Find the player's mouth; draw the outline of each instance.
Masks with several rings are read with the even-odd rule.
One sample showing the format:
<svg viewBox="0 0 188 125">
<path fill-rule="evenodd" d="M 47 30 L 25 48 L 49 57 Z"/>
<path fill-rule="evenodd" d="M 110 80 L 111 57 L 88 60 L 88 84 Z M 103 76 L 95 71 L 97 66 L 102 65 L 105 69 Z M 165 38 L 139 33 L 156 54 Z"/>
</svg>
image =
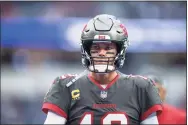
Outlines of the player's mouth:
<svg viewBox="0 0 188 125">
<path fill-rule="evenodd" d="M 114 63 L 114 57 L 93 57 L 93 60 L 92 61 L 94 65 L 106 65 L 110 64 L 110 65 Z"/>
<path fill-rule="evenodd" d="M 94 62 L 95 65 L 102 64 L 108 64 L 108 62 Z"/>
<path fill-rule="evenodd" d="M 108 64 L 109 63 L 108 60 L 94 60 L 94 64 Z"/>
</svg>

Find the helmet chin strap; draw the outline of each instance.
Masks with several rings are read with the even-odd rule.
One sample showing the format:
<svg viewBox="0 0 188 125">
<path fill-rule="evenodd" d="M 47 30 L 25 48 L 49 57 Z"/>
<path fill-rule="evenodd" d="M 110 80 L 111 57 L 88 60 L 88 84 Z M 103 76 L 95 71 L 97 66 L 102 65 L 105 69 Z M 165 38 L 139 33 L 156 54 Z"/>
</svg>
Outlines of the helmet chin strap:
<svg viewBox="0 0 188 125">
<path fill-rule="evenodd" d="M 107 72 L 106 71 L 106 70 L 110 71 L 114 71 L 115 69 L 115 67 L 111 65 L 95 65 L 93 66 L 92 64 L 90 67 L 89 65 L 89 70 L 97 73 L 109 73 Z"/>
</svg>

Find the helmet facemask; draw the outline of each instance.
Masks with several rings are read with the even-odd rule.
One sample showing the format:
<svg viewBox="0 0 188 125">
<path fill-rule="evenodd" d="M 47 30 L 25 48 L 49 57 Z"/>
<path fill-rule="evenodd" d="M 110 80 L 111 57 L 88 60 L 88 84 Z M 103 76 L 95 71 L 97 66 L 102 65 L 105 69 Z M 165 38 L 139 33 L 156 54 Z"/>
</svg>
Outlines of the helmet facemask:
<svg viewBox="0 0 188 125">
<path fill-rule="evenodd" d="M 107 73 L 115 70 L 114 61 L 115 63 L 115 57 L 94 57 L 90 56 L 90 60 L 91 58 L 90 63 L 92 64 L 88 67 L 90 71 L 92 71 L 96 73 Z"/>
<path fill-rule="evenodd" d="M 89 41 L 91 42 L 86 42 L 90 44 L 81 44 L 82 52 L 82 62 L 87 69 L 92 72 L 99 73 L 109 73 L 116 70 L 118 68 L 122 67 L 125 59 L 125 47 L 121 45 L 116 44 L 117 49 L 117 53 L 116 55 L 112 52 L 108 52 L 107 50 L 106 55 L 109 57 L 103 56 L 91 56 L 90 51 L 91 46 L 93 42 L 94 41 Z M 108 56 L 108 54 L 114 54 L 114 56 Z M 111 41 L 104 41 L 109 43 Z"/>
</svg>

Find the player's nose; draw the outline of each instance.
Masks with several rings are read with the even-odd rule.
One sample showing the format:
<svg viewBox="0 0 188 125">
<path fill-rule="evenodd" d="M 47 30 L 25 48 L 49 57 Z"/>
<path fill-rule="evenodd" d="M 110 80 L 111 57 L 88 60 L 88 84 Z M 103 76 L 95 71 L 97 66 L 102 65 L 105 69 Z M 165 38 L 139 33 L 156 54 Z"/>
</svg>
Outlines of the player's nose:
<svg viewBox="0 0 188 125">
<path fill-rule="evenodd" d="M 99 56 L 105 56 L 106 54 L 106 50 L 102 49 L 100 49 L 99 52 Z"/>
</svg>

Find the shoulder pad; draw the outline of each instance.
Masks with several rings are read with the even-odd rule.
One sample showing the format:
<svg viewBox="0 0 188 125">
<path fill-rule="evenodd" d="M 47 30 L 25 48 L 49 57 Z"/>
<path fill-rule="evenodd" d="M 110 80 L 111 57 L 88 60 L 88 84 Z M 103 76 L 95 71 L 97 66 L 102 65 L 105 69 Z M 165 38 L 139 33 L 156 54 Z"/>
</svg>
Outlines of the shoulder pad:
<svg viewBox="0 0 188 125">
<path fill-rule="evenodd" d="M 154 84 L 155 85 L 156 85 L 155 81 L 148 77 L 139 75 L 132 75 L 131 73 L 130 77 L 135 77 L 143 79 L 148 81 L 149 82 Z"/>
<path fill-rule="evenodd" d="M 65 74 L 67 75 L 63 75 L 56 77 L 54 81 L 53 80 L 53 84 L 55 84 L 59 82 L 61 81 L 59 80 L 64 80 L 68 78 L 75 77 L 77 75 L 75 74 L 76 75 L 70 74 Z"/>
<path fill-rule="evenodd" d="M 127 79 L 130 78 L 130 75 L 122 74 L 121 75 L 123 79 Z"/>
<path fill-rule="evenodd" d="M 132 74 L 128 77 L 133 78 L 134 78 L 134 83 L 139 87 L 144 88 L 150 84 L 151 82 L 152 81 L 148 78 L 140 75 L 132 75 Z"/>
<path fill-rule="evenodd" d="M 63 80 L 68 80 L 68 78 L 75 77 L 76 75 L 77 74 L 72 75 L 74 74 L 65 74 L 67 75 L 63 75 L 56 77 L 54 81 L 53 80 L 53 84 L 57 84 L 58 83 L 62 81 L 60 80 L 65 81 Z"/>
<path fill-rule="evenodd" d="M 56 83 L 59 82 L 60 77 L 59 77 L 55 78 L 55 80 L 53 82 L 54 85 Z"/>
<path fill-rule="evenodd" d="M 62 80 L 64 79 L 72 77 L 77 76 L 77 74 L 64 74 L 66 75 L 62 75 L 58 78 Z"/>
<path fill-rule="evenodd" d="M 83 71 L 85 72 L 80 73 L 82 74 L 76 75 L 76 77 L 71 80 L 71 81 L 66 84 L 66 87 L 69 87 L 70 86 L 76 81 L 83 76 L 84 76 L 87 71 Z"/>
<path fill-rule="evenodd" d="M 144 76 L 138 75 L 134 75 L 130 74 L 129 77 L 136 78 L 141 78 L 147 80 L 148 80 L 148 78 Z"/>
</svg>

